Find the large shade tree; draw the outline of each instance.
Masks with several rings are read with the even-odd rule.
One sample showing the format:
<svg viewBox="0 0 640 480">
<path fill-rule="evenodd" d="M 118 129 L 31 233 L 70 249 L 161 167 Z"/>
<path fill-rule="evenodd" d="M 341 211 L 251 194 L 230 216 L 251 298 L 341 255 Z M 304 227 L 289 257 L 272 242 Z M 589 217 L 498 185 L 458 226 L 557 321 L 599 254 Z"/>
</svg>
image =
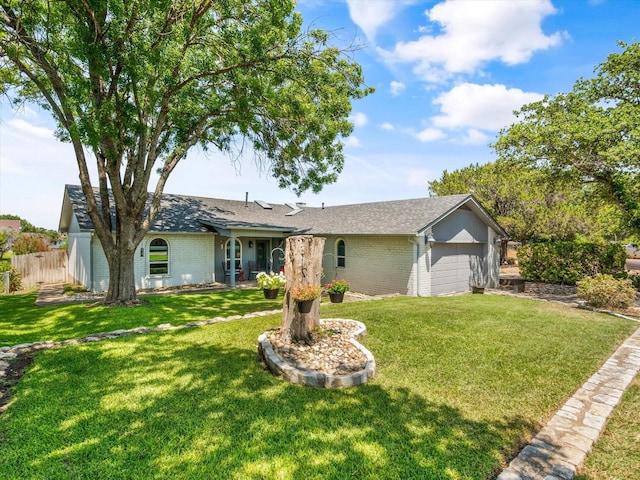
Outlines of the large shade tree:
<svg viewBox="0 0 640 480">
<path fill-rule="evenodd" d="M 610 54 L 605 62 L 596 67 L 594 78 L 577 80 L 571 92 L 545 96 L 543 100 L 524 106 L 518 113 L 518 122 L 502 131 L 494 147 L 500 158 L 513 163 L 539 168 L 554 178 L 570 178 L 591 186 L 590 193 L 616 203 L 624 214 L 630 232 L 640 233 L 640 43 L 628 44 L 620 43 L 623 52 Z"/>
<path fill-rule="evenodd" d="M 445 170 L 440 179 L 429 182 L 430 193 L 438 196 L 471 192 L 509 234 L 510 239 L 523 242 L 557 240 L 572 240 L 583 238 L 610 240 L 622 234 L 621 210 L 614 204 L 608 204 L 592 194 L 593 187 L 562 177 L 549 177 L 544 171 L 533 166 L 512 164 L 501 160 L 481 165 L 475 164 L 449 172 Z"/>
<path fill-rule="evenodd" d="M 17 101 L 32 101 L 50 110 L 58 125 L 58 137 L 72 143 L 89 214 L 110 266 L 108 303 L 130 303 L 136 301 L 133 267 L 134 252 L 159 213 L 161 196 L 169 175 L 193 146 L 213 147 L 230 153 L 247 146 L 284 189 L 319 191 L 324 184 L 335 181 L 344 161 L 340 138 L 349 135 L 354 127 L 348 120 L 352 100 L 367 95 L 360 67 L 329 41 L 330 34 L 321 30 L 304 31 L 293 0 L 101 0 L 35 1 L 4 1 L 0 10 L 1 88 Z M 93 190 L 88 162 L 96 160 L 98 197 Z"/>
</svg>

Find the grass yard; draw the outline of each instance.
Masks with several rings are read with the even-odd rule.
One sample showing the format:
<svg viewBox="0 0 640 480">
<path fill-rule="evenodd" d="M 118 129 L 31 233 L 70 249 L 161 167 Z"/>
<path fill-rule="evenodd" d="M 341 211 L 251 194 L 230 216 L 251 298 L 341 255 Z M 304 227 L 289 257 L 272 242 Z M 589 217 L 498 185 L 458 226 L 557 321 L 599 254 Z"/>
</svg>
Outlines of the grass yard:
<svg viewBox="0 0 640 480">
<path fill-rule="evenodd" d="M 256 336 L 280 323 L 279 315 L 65 347 L 40 352 L 31 368 L 15 387 L 9 408 L 0 417 L 0 479 L 46 478 L 220 479 L 346 479 L 490 479 L 532 433 L 588 378 L 636 327 L 637 323 L 553 304 L 493 295 L 468 295 L 448 298 L 401 298 L 323 306 L 322 317 L 354 318 L 367 324 L 369 334 L 361 340 L 376 357 L 378 376 L 362 387 L 333 391 L 290 385 L 264 371 L 256 356 Z M 148 308 L 159 323 L 193 320 L 170 296 L 165 317 L 157 304 L 115 311 L 140 319 Z M 48 312 L 65 322 L 64 315 L 53 308 Z M 131 327 L 143 322 L 126 320 Z"/>
<path fill-rule="evenodd" d="M 90 334 L 144 326 L 152 328 L 165 323 L 179 325 L 194 321 L 203 320 L 219 316 L 225 316 L 277 309 L 282 307 L 282 295 L 276 300 L 266 300 L 261 290 L 248 289 L 202 293 L 185 293 L 177 295 L 140 295 L 140 299 L 146 301 L 144 305 L 126 308 L 113 308 L 88 304 L 79 304 L 59 306 L 33 307 L 38 293 L 15 295 L 0 295 L 0 346 L 13 345 L 37 341 L 52 340 L 56 341 L 83 337 Z"/>
</svg>

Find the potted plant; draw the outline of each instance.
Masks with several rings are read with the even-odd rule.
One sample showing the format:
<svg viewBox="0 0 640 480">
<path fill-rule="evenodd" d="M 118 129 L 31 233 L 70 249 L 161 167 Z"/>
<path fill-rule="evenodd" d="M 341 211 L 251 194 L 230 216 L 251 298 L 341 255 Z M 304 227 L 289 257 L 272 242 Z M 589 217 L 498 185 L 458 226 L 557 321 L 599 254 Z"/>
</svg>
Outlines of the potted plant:
<svg viewBox="0 0 640 480">
<path fill-rule="evenodd" d="M 285 277 L 283 273 L 277 273 L 271 272 L 268 274 L 265 272 L 261 272 L 257 274 L 256 279 L 258 286 L 263 289 L 263 292 L 266 299 L 276 299 L 280 288 L 285 285 Z"/>
<path fill-rule="evenodd" d="M 291 288 L 290 293 L 293 298 L 297 303 L 299 313 L 309 313 L 314 300 L 321 296 L 322 288 L 320 285 L 309 285 L 297 285 Z"/>
<path fill-rule="evenodd" d="M 325 288 L 329 296 L 332 303 L 339 303 L 343 302 L 345 292 L 349 291 L 350 285 L 346 280 L 342 279 L 340 280 L 334 280 L 330 283 L 325 284 Z"/>
</svg>

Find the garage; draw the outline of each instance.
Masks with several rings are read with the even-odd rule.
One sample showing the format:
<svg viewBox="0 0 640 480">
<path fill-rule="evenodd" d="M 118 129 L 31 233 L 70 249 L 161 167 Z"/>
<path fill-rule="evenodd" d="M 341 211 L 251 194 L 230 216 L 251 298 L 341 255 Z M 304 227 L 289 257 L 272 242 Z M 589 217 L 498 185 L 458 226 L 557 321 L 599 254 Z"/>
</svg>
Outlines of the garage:
<svg viewBox="0 0 640 480">
<path fill-rule="evenodd" d="M 431 294 L 435 296 L 466 291 L 470 290 L 470 280 L 472 276 L 473 265 L 477 265 L 479 259 L 484 259 L 485 244 L 477 243 L 470 244 L 458 243 L 447 243 L 435 245 L 431 254 Z"/>
</svg>

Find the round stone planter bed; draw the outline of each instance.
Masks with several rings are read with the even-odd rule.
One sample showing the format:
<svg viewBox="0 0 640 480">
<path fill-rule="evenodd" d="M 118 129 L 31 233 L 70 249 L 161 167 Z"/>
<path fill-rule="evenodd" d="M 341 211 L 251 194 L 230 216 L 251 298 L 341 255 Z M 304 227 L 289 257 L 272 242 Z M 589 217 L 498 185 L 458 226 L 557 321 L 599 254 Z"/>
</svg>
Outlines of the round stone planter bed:
<svg viewBox="0 0 640 480">
<path fill-rule="evenodd" d="M 289 382 L 309 386 L 325 388 L 337 388 L 354 386 L 364 384 L 375 375 L 376 366 L 373 355 L 355 339 L 367 332 L 365 325 L 358 321 L 345 319 L 320 319 L 321 328 L 317 331 L 313 331 L 309 341 L 284 343 L 280 335 L 280 330 L 276 329 L 265 332 L 258 339 L 258 349 L 268 368 L 274 375 L 280 375 Z"/>
</svg>

